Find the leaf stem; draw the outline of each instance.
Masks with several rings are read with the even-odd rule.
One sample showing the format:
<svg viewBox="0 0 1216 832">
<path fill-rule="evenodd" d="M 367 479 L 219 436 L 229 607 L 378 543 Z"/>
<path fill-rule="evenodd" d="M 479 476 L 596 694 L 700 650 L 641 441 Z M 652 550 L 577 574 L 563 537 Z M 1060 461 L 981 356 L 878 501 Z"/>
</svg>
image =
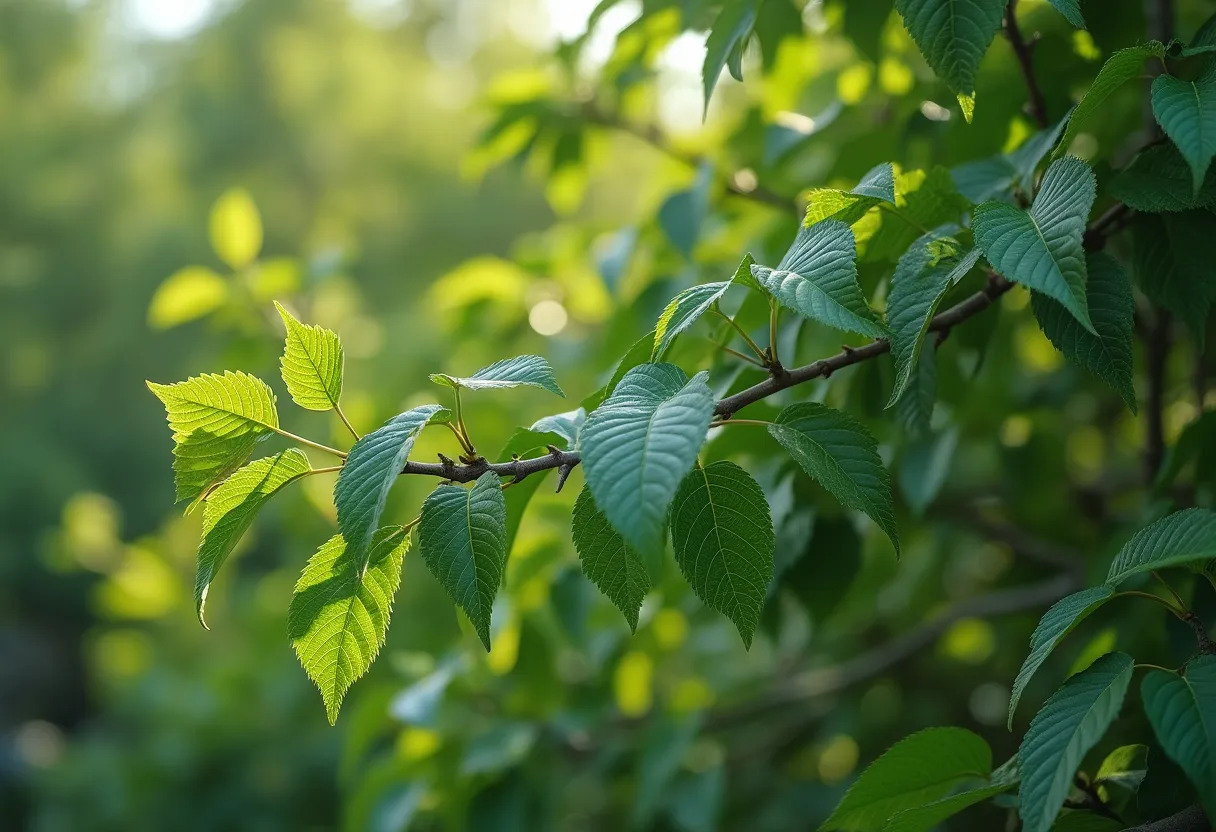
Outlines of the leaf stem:
<svg viewBox="0 0 1216 832">
<path fill-rule="evenodd" d="M 929 234 L 931 231 L 896 207 L 885 202 L 880 201 L 878 204 L 881 209 L 900 219 L 914 229 L 919 231 L 923 234 Z"/>
<path fill-rule="evenodd" d="M 770 295 L 769 300 L 770 311 L 769 330 L 770 339 L 769 356 L 773 365 L 779 365 L 780 361 L 778 351 L 778 342 L 777 338 L 779 315 L 779 308 L 774 298 Z"/>
<path fill-rule="evenodd" d="M 359 441 L 361 438 L 359 434 L 348 419 L 339 404 L 335 401 L 334 406 L 335 412 L 346 427 L 350 432 L 356 441 Z"/>
<path fill-rule="evenodd" d="M 1153 601 L 1163 606 L 1181 620 L 1185 620 L 1184 611 L 1176 607 L 1168 600 L 1152 593 L 1134 590 L 1126 590 L 1115 593 L 1114 597 L 1138 597 Z"/>
<path fill-rule="evenodd" d="M 1158 571 L 1155 570 L 1150 574 L 1166 588 L 1177 604 L 1178 607 L 1185 612 L 1189 609 L 1186 603 L 1175 589 L 1160 575 Z"/>
<path fill-rule="evenodd" d="M 724 352 L 729 354 L 739 359 L 762 369 L 767 369 L 764 364 L 759 361 L 755 358 L 724 345 L 720 345 L 720 349 Z"/>
<path fill-rule="evenodd" d="M 729 323 L 743 339 L 752 350 L 760 361 L 763 362 L 767 360 L 767 356 L 764 352 L 747 333 L 732 317 L 725 314 L 715 305 L 712 310 L 718 315 Z"/>
<path fill-rule="evenodd" d="M 319 468 L 312 468 L 306 475 L 311 475 L 336 472 L 340 470 L 345 466 L 341 465 L 331 466 Z"/>
<path fill-rule="evenodd" d="M 718 427 L 730 425 L 743 425 L 764 426 L 766 427 L 774 423 L 762 420 L 732 418 L 726 420 L 722 420 L 711 422 L 710 427 Z"/>
<path fill-rule="evenodd" d="M 454 426 L 448 423 L 453 429 L 466 455 L 471 458 L 476 456 L 476 451 L 464 422 L 463 417 L 459 385 L 453 385 L 455 405 L 455 411 L 456 421 Z"/>
<path fill-rule="evenodd" d="M 1136 662 L 1133 666 L 1134 669 L 1146 669 L 1159 670 L 1172 673 L 1177 672 L 1175 671 L 1157 664 Z"/>
<path fill-rule="evenodd" d="M 271 430 L 282 436 L 298 443 L 333 455 L 341 459 L 346 460 L 347 454 L 334 448 L 318 443 L 282 429 L 272 427 Z"/>
</svg>

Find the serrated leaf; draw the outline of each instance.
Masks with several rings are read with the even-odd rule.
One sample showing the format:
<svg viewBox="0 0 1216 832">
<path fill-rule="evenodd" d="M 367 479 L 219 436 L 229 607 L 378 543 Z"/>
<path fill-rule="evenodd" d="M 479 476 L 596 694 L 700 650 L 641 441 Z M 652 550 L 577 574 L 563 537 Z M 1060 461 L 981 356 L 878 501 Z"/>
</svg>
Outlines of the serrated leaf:
<svg viewBox="0 0 1216 832">
<path fill-rule="evenodd" d="M 817 403 L 805 402 L 787 406 L 768 428 L 769 433 L 786 449 L 805 472 L 818 482 L 846 507 L 862 511 L 872 518 L 890 539 L 898 556 L 900 550 L 893 510 L 890 478 L 877 452 L 877 443 L 864 426 L 847 414 Z"/>
<path fill-rule="evenodd" d="M 1086 301 L 1086 271 L 1083 237 L 1089 212 L 1096 193 L 1095 178 L 1087 165 L 1074 157 L 1066 157 L 1051 164 L 1043 178 L 1039 191 L 1029 212 L 1004 203 L 988 202 L 975 209 L 972 226 L 976 243 L 994 269 L 1008 279 L 1044 293 L 1058 302 L 1090 332 L 1094 332 Z"/>
<path fill-rule="evenodd" d="M 1112 588 L 1131 576 L 1155 570 L 1216 558 L 1216 512 L 1202 508 L 1188 508 L 1169 515 L 1136 532 L 1120 550 L 1111 565 L 1105 583 Z"/>
<path fill-rule="evenodd" d="M 878 212 L 879 223 L 877 229 L 861 245 L 861 259 L 868 262 L 885 261 L 896 262 L 926 229 L 934 229 L 950 223 L 958 224 L 973 205 L 958 191 L 950 172 L 943 167 L 935 166 L 928 171 L 914 170 L 900 172 L 895 181 L 896 211 L 885 210 Z"/>
<path fill-rule="evenodd" d="M 1062 639 L 1087 617 L 1114 595 L 1114 588 L 1108 584 L 1084 589 L 1065 597 L 1053 604 L 1041 618 L 1031 637 L 1030 650 L 1019 671 L 1014 682 L 1009 704 L 1007 726 L 1011 729 L 1016 708 L 1029 681 Z"/>
<path fill-rule="evenodd" d="M 806 317 L 837 329 L 877 338 L 886 336 L 888 332 L 867 304 L 857 280 L 855 239 L 849 226 L 837 220 L 826 220 L 800 230 L 794 242 L 775 270 L 760 266 L 752 266 L 752 273 L 756 280 L 784 306 Z"/>
<path fill-rule="evenodd" d="M 965 96 L 974 94 L 975 76 L 980 63 L 1002 21 L 1006 0 L 896 0 L 895 6 L 903 18 L 906 27 L 930 66 L 956 93 Z"/>
<path fill-rule="evenodd" d="M 273 392 L 263 381 L 245 373 L 229 371 L 222 374 L 205 374 L 177 383 L 165 385 L 147 382 L 148 387 L 164 404 L 175 444 L 173 465 L 177 500 L 192 500 L 229 475 L 247 459 L 257 441 L 278 429 L 278 419 Z"/>
<path fill-rule="evenodd" d="M 194 594 L 197 616 L 205 627 L 204 608 L 210 585 L 237 543 L 265 502 L 284 486 L 309 473 L 311 469 L 307 457 L 298 449 L 289 449 L 272 456 L 257 460 L 236 471 L 209 494 L 204 505 L 201 540 L 198 551 Z"/>
<path fill-rule="evenodd" d="M 882 202 L 896 205 L 894 168 L 890 162 L 879 164 L 866 173 L 855 187 L 849 191 L 832 188 L 819 188 L 810 190 L 806 196 L 807 207 L 803 223 L 806 228 L 828 219 L 834 219 L 850 225 L 856 222 L 872 208 Z"/>
<path fill-rule="evenodd" d="M 209 227 L 212 248 L 220 259 L 233 269 L 242 269 L 252 263 L 261 250 L 263 233 L 260 215 L 252 198 L 245 189 L 235 188 L 224 193 L 214 204 L 210 212 Z"/>
<path fill-rule="evenodd" d="M 373 537 L 365 566 L 360 566 L 360 558 L 349 550 L 340 533 L 324 543 L 309 560 L 296 584 L 288 612 L 288 633 L 300 662 L 308 676 L 319 687 L 330 725 L 335 723 L 344 697 L 351 685 L 368 670 L 385 641 L 394 596 L 399 585 L 402 566 L 411 539 L 402 527 L 392 526 L 378 529 Z"/>
<path fill-rule="evenodd" d="M 395 416 L 378 429 L 366 435 L 353 445 L 338 476 L 334 494 L 339 529 L 356 558 L 365 557 L 373 532 L 378 526 L 389 491 L 399 475 L 419 433 L 431 420 L 449 412 L 438 405 L 423 405 Z"/>
<path fill-rule="evenodd" d="M 708 606 L 726 615 L 736 626 L 745 644 L 749 648 L 773 573 L 774 535 L 768 503 L 763 490 L 746 471 L 729 461 L 718 461 L 704 467 L 695 467 L 682 482 L 672 504 L 671 531 L 676 561 L 692 589 Z"/>
<path fill-rule="evenodd" d="M 1010 780 L 967 790 L 932 802 L 925 805 L 901 811 L 894 815 L 882 828 L 882 832 L 928 832 L 939 827 L 941 823 L 969 807 L 990 799 L 1013 788 L 1015 781 Z"/>
<path fill-rule="evenodd" d="M 1025 832 L 1048 832 L 1072 788 L 1074 776 L 1085 755 L 1101 738 L 1120 710 L 1133 670 L 1133 657 L 1123 653 L 1110 653 L 1095 661 L 1090 667 L 1072 677 L 1050 697 L 1034 718 L 1018 752 L 1018 766 L 1021 778 L 1019 811 Z"/>
<path fill-rule="evenodd" d="M 909 382 L 905 390 L 896 403 L 896 415 L 899 422 L 911 437 L 923 437 L 930 432 L 933 413 L 937 395 L 937 358 L 935 350 L 923 350 L 914 368 Z"/>
<path fill-rule="evenodd" d="M 207 268 L 200 266 L 188 266 L 177 271 L 160 284 L 150 302 L 147 315 L 149 325 L 158 329 L 168 329 L 204 317 L 222 306 L 228 300 L 228 285 L 224 278 Z"/>
<path fill-rule="evenodd" d="M 1151 670 L 1142 681 L 1141 692 L 1144 708 L 1159 743 L 1169 757 L 1180 766 L 1194 785 L 1209 817 L 1216 817 L 1216 656 L 1204 654 L 1187 664 L 1184 676 L 1159 670 Z"/>
<path fill-rule="evenodd" d="M 1133 381 L 1133 325 L 1134 303 L 1130 282 L 1117 260 L 1104 252 L 1088 253 L 1086 295 L 1089 312 L 1097 335 L 1085 330 L 1061 305 L 1044 295 L 1036 292 L 1032 294 L 1032 308 L 1042 330 L 1049 340 L 1067 358 L 1098 377 L 1119 393 L 1132 412 L 1137 413 L 1136 397 Z"/>
<path fill-rule="evenodd" d="M 682 291 L 671 300 L 660 315 L 655 327 L 655 342 L 651 356 L 652 360 L 659 360 L 666 352 L 677 335 L 686 330 L 717 302 L 731 286 L 731 281 L 722 281 L 694 286 Z"/>
<path fill-rule="evenodd" d="M 1070 24 L 1079 29 L 1086 29 L 1086 25 L 1081 12 L 1079 0 L 1050 0 L 1051 4 Z"/>
<path fill-rule="evenodd" d="M 590 490 L 585 484 L 575 502 L 572 517 L 572 539 L 584 573 L 623 614 L 632 631 L 636 632 L 639 611 L 651 584 L 645 564 L 634 550 L 612 526 L 595 504 Z"/>
<path fill-rule="evenodd" d="M 511 388 L 523 385 L 538 387 L 563 397 L 564 393 L 557 382 L 551 366 L 543 357 L 535 355 L 524 355 L 501 360 L 479 370 L 469 377 L 457 377 L 440 373 L 430 374 L 431 381 L 444 386 L 473 390 Z"/>
<path fill-rule="evenodd" d="M 704 92 L 704 112 L 707 112 L 712 93 L 724 67 L 732 53 L 745 42 L 755 22 L 758 0 L 726 0 L 713 24 L 706 42 L 706 52 L 702 69 L 702 76 Z M 734 69 L 733 73 L 737 79 L 740 73 Z"/>
<path fill-rule="evenodd" d="M 337 408 L 342 390 L 344 361 L 342 345 L 337 334 L 320 326 L 306 325 L 297 320 L 276 300 L 274 304 L 284 323 L 286 330 L 285 350 L 280 360 L 282 377 L 295 403 L 306 409 L 320 411 Z"/>
<path fill-rule="evenodd" d="M 1185 323 L 1195 336 L 1202 350 L 1205 338 L 1206 322 L 1213 301 L 1216 297 L 1216 264 L 1204 246 L 1196 246 L 1194 241 L 1212 239 L 1216 233 L 1216 217 L 1206 211 L 1188 211 L 1164 216 L 1138 215 L 1133 225 L 1133 253 L 1137 284 L 1153 302 L 1165 308 Z"/>
<path fill-rule="evenodd" d="M 1188 81 L 1166 74 L 1156 76 L 1151 87 L 1151 99 L 1154 115 L 1168 137 L 1172 140 L 1188 163 L 1192 172 L 1192 193 L 1199 193 L 1216 150 L 1216 63 L 1208 67 L 1195 81 Z"/>
<path fill-rule="evenodd" d="M 1152 41 L 1146 44 L 1116 51 L 1103 65 L 1090 87 L 1074 110 L 1056 151 L 1057 155 L 1065 153 L 1078 134 L 1100 113 L 1105 102 L 1111 95 L 1126 83 L 1140 76 L 1145 62 L 1151 57 L 1163 58 L 1165 54 L 1165 48 L 1160 42 Z"/>
<path fill-rule="evenodd" d="M 882 828 L 883 824 L 899 812 L 928 804 L 945 796 L 963 781 L 976 778 L 986 779 L 991 772 L 992 752 L 983 739 L 968 730 L 952 727 L 938 727 L 921 730 L 899 741 L 864 770 L 820 829 L 865 832 Z"/>
<path fill-rule="evenodd" d="M 1216 169 L 1210 169 L 1204 183 L 1198 194 L 1193 193 L 1192 173 L 1187 163 L 1173 143 L 1163 142 L 1147 148 L 1140 152 L 1127 167 L 1115 172 L 1107 184 L 1106 191 L 1113 198 L 1138 211 L 1152 213 L 1177 212 L 1216 206 Z"/>
<path fill-rule="evenodd" d="M 682 370 L 671 364 L 643 364 L 627 372 L 604 403 L 589 415 L 581 434 L 584 472 L 596 504 L 612 524 L 638 552 L 646 553 L 658 547 L 667 511 L 683 477 L 690 471 L 703 444 L 715 403 L 703 371 L 688 381 Z"/>
</svg>

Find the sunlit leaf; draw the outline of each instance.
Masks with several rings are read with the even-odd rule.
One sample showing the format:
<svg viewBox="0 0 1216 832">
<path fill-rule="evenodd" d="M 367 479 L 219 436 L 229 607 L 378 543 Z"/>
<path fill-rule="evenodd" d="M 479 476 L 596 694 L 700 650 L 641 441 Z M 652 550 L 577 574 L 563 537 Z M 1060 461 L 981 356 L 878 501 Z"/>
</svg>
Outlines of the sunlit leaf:
<svg viewBox="0 0 1216 832">
<path fill-rule="evenodd" d="M 336 408 L 341 397 L 344 365 L 342 345 L 336 333 L 319 326 L 301 324 L 280 303 L 274 302 L 286 328 L 285 349 L 280 363 L 282 377 L 294 401 L 306 409 L 322 411 Z"/>
<path fill-rule="evenodd" d="M 439 373 L 431 374 L 430 379 L 438 384 L 472 390 L 511 388 L 522 385 L 538 387 L 560 396 L 565 395 L 557 382 L 552 369 L 547 360 L 538 355 L 525 355 L 501 360 L 479 370 L 469 377 L 456 377 Z"/>
<path fill-rule="evenodd" d="M 243 189 L 237 188 L 225 192 L 213 205 L 210 217 L 210 236 L 212 248 L 220 259 L 233 269 L 243 269 L 256 259 L 261 250 L 263 233 L 260 215 L 251 195 Z"/>
<path fill-rule="evenodd" d="M 148 323 L 156 329 L 168 329 L 205 316 L 219 308 L 227 301 L 229 294 L 228 285 L 224 278 L 207 268 L 199 266 L 189 266 L 175 272 L 158 287 L 150 303 L 148 311 Z"/>
<path fill-rule="evenodd" d="M 896 0 L 895 7 L 902 16 L 906 27 L 930 66 L 957 94 L 970 96 L 974 91 L 977 69 L 996 32 L 1000 27 L 1006 0 Z"/>
</svg>

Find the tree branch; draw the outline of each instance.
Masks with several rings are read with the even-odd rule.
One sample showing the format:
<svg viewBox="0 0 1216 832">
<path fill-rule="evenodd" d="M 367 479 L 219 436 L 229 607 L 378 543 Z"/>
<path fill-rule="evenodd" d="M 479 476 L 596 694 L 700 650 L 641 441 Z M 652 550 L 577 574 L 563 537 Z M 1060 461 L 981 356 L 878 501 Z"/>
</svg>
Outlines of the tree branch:
<svg viewBox="0 0 1216 832">
<path fill-rule="evenodd" d="M 1004 31 L 1016 56 L 1027 86 L 1028 98 L 1026 108 L 1028 112 L 1040 128 L 1047 128 L 1050 124 L 1046 103 L 1033 71 L 1032 53 L 1037 37 L 1028 42 L 1024 39 L 1016 17 L 1017 0 L 1009 0 L 1004 17 Z"/>
<path fill-rule="evenodd" d="M 1197 805 L 1194 805 L 1166 818 L 1127 829 L 1127 832 L 1209 832 L 1212 828 L 1202 808 Z"/>
</svg>

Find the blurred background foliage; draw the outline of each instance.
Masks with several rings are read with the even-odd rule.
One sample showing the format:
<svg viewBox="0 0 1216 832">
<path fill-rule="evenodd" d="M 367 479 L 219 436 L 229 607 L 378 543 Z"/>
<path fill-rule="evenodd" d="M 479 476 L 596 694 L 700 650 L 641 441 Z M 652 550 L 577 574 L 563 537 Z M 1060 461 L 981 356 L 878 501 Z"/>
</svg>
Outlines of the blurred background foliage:
<svg viewBox="0 0 1216 832">
<path fill-rule="evenodd" d="M 1002 761 L 1017 743 L 1002 727 L 1012 679 L 1040 609 L 1009 616 L 951 615 L 952 605 L 997 589 L 1100 570 L 1149 510 L 1136 492 L 1142 427 L 1111 392 L 1061 359 L 1036 328 L 1024 289 L 953 332 L 938 354 L 939 406 L 929 430 L 916 437 L 883 412 L 892 367 L 874 361 L 794 391 L 865 417 L 898 481 L 905 555 L 898 567 L 884 538 L 799 477 L 760 436 L 718 436 L 707 454 L 742 459 L 768 492 L 778 530 L 779 572 L 758 642 L 746 653 L 728 621 L 704 609 L 667 563 L 635 635 L 581 574 L 569 542 L 569 515 L 582 473 L 558 496 L 543 482 L 513 549 L 488 656 L 416 556 L 408 556 L 386 649 L 332 729 L 285 636 L 285 612 L 299 568 L 333 529 L 332 477 L 314 476 L 270 504 L 210 596 L 208 633 L 196 622 L 189 598 L 200 518 L 172 506 L 170 443 L 159 405 L 143 385 L 232 366 L 277 382 L 281 332 L 270 299 L 340 333 L 347 350 L 346 412 L 362 431 L 436 395 L 427 372 L 466 373 L 507 354 L 546 354 L 574 404 L 597 388 L 679 288 L 731 274 L 744 251 L 775 264 L 796 230 L 798 216 L 781 207 L 812 186 L 848 186 L 880 160 L 911 169 L 953 168 L 1012 150 L 1034 132 L 1012 51 L 998 42 L 983 62 L 973 125 L 926 66 L 886 2 L 765 0 L 738 84 L 724 75 L 702 123 L 701 59 L 716 4 L 699 0 L 174 0 L 0 0 L 0 701 L 0 826 L 41 830 L 772 829 L 807 828 L 826 816 L 858 768 L 898 738 L 927 725 L 959 724 L 984 734 Z M 1144 39 L 1139 2 L 1112 0 L 1078 33 L 1043 2 L 1025 1 L 1024 26 L 1043 35 L 1034 55 L 1053 118 L 1061 117 L 1112 50 Z M 1188 648 L 1159 610 L 1095 615 L 1032 690 L 1113 644 L 1180 662 Z M 479 448 L 501 448 L 513 430 L 553 411 L 543 392 L 478 395 L 467 408 Z M 1071 149 L 1089 159 L 1131 153 L 1118 143 L 1141 118 L 1140 91 L 1126 89 Z M 709 362 L 720 392 L 757 380 L 715 353 L 716 332 L 703 325 L 672 354 L 689 369 Z M 1171 441 L 1199 414 L 1188 347 L 1175 350 L 1165 417 Z M 884 644 L 943 613 L 948 615 L 918 652 L 861 674 L 841 661 L 885 657 Z M 832 334 L 788 324 L 783 355 L 809 360 L 840 348 Z M 293 413 L 288 428 L 346 448 L 350 440 L 330 415 Z M 409 520 L 432 482 L 400 482 L 388 516 Z M 1184 3 L 1179 34 L 1189 35 L 1213 7 Z M 426 437 L 417 459 L 448 449 L 442 436 Z M 890 266 L 862 269 L 869 290 Z"/>
</svg>

